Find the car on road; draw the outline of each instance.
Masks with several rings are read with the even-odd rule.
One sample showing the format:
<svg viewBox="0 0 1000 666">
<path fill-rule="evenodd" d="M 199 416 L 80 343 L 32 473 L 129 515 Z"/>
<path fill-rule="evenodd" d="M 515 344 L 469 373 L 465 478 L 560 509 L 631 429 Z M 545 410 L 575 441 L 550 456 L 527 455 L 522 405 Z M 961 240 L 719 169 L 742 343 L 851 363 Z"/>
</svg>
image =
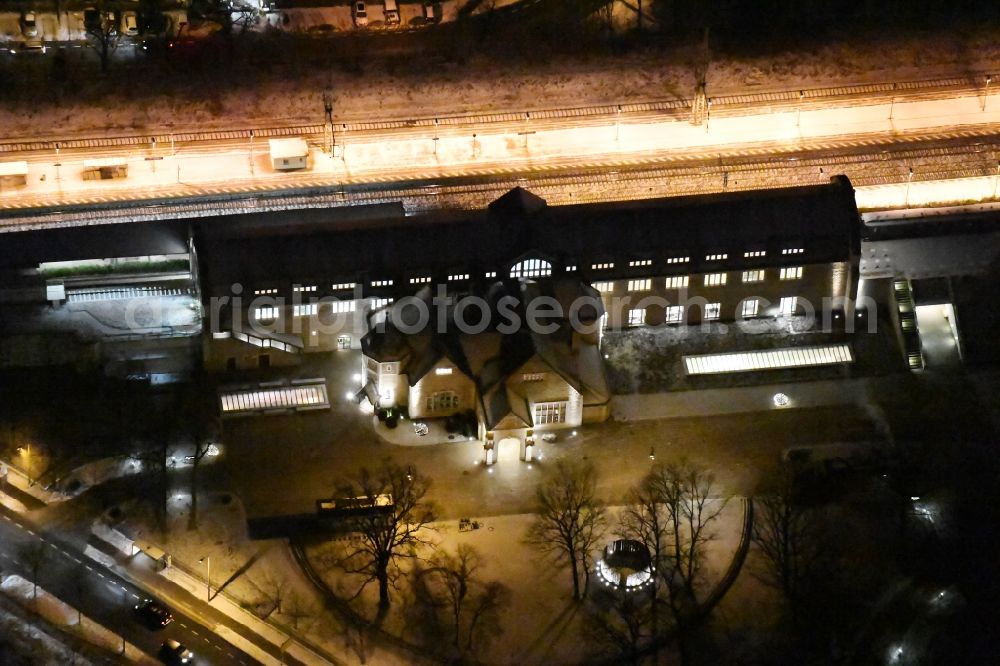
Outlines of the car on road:
<svg viewBox="0 0 1000 666">
<path fill-rule="evenodd" d="M 359 27 L 368 26 L 368 18 L 366 4 L 363 0 L 357 0 L 352 3 L 352 14 L 355 25 Z"/>
<path fill-rule="evenodd" d="M 172 614 L 162 605 L 150 599 L 144 599 L 134 607 L 135 613 L 142 623 L 151 628 L 158 629 L 166 626 L 172 622 L 174 618 Z"/>
<path fill-rule="evenodd" d="M 177 664 L 188 664 L 193 660 L 194 656 L 193 652 L 185 647 L 177 641 L 173 639 L 169 639 L 161 645 L 158 656 L 166 664 L 174 665 Z"/>
</svg>

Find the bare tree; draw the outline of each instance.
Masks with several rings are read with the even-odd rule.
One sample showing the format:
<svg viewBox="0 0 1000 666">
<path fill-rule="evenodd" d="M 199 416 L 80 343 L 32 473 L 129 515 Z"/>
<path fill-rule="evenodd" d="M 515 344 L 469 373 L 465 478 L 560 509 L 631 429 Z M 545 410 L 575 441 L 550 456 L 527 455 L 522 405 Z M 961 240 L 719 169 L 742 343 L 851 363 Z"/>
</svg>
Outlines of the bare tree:
<svg viewBox="0 0 1000 666">
<path fill-rule="evenodd" d="M 86 10 L 85 15 L 85 30 L 87 43 L 99 56 L 102 73 L 108 73 L 111 55 L 117 48 L 121 39 L 121 34 L 119 24 L 119 16 L 114 5 L 103 0 L 98 0 L 95 8 Z"/>
<path fill-rule="evenodd" d="M 192 442 L 192 449 L 190 481 L 191 504 L 188 525 L 190 531 L 198 528 L 198 474 L 201 463 L 211 449 L 213 442 L 219 436 L 218 407 L 214 396 L 193 388 L 188 395 L 185 406 L 188 435 Z M 195 384 L 203 387 L 204 380 Z"/>
<path fill-rule="evenodd" d="M 622 515 L 622 532 L 626 536 L 643 542 L 649 550 L 652 563 L 656 571 L 649 619 L 655 630 L 659 630 L 658 606 L 665 602 L 671 612 L 682 663 L 689 661 L 689 641 L 699 610 L 697 592 L 706 546 L 715 537 L 712 527 L 725 507 L 728 499 L 712 497 L 714 477 L 702 467 L 686 461 L 654 466 L 631 496 L 629 505 Z M 661 587 L 666 594 L 660 597 Z"/>
<path fill-rule="evenodd" d="M 308 633 L 318 620 L 318 612 L 315 606 L 304 596 L 294 591 L 290 591 L 287 595 L 287 601 L 282 610 L 282 614 L 290 619 L 293 630 Z"/>
<path fill-rule="evenodd" d="M 597 475 L 592 465 L 587 463 L 559 461 L 556 466 L 553 475 L 537 489 L 537 513 L 534 523 L 529 527 L 526 542 L 536 547 L 558 563 L 569 568 L 573 584 L 573 599 L 578 600 L 585 596 L 589 580 L 592 553 L 603 535 L 606 521 L 605 505 L 596 498 Z"/>
<path fill-rule="evenodd" d="M 45 542 L 34 540 L 21 546 L 18 550 L 18 559 L 29 569 L 29 574 L 33 587 L 33 600 L 37 600 L 37 590 L 40 573 L 47 561 L 47 556 Z"/>
<path fill-rule="evenodd" d="M 282 576 L 272 574 L 269 572 L 264 574 L 263 578 L 255 586 L 263 597 L 266 603 L 266 608 L 262 610 L 261 617 L 265 619 L 275 613 L 281 614 L 288 589 L 288 581 Z"/>
<path fill-rule="evenodd" d="M 650 599 L 638 594 L 616 590 L 599 590 L 585 617 L 584 624 L 587 639 L 600 650 L 611 653 L 607 656 L 617 663 L 640 664 L 643 649 L 652 635 L 652 615 L 654 604 Z"/>
<path fill-rule="evenodd" d="M 789 471 L 782 475 L 773 491 L 759 497 L 756 502 L 758 509 L 754 521 L 752 539 L 759 551 L 764 566 L 754 574 L 759 580 L 781 592 L 792 607 L 801 599 L 807 573 L 819 557 L 817 536 L 806 508 L 796 501 L 796 484 L 794 474 Z"/>
<path fill-rule="evenodd" d="M 417 612 L 441 617 L 430 618 L 435 626 L 429 628 L 432 635 L 440 633 L 448 638 L 453 650 L 453 658 L 459 661 L 475 657 L 476 652 L 483 648 L 487 640 L 498 636 L 497 622 L 499 613 L 509 602 L 509 588 L 496 581 L 481 581 L 479 573 L 483 565 L 479 552 L 470 544 L 459 544 L 454 553 L 440 553 L 431 560 L 431 568 L 419 572 L 415 587 L 418 599 Z"/>
<path fill-rule="evenodd" d="M 345 556 L 338 559 L 338 565 L 347 572 L 365 575 L 365 579 L 355 595 L 360 594 L 370 582 L 377 582 L 379 589 L 379 608 L 384 611 L 390 604 L 389 587 L 395 587 L 399 559 L 416 557 L 415 547 L 428 544 L 423 535 L 434 516 L 433 508 L 423 500 L 431 482 L 412 468 L 406 468 L 387 460 L 375 471 L 364 468 L 341 484 L 340 491 L 345 497 L 359 498 L 373 510 L 362 511 L 346 520 L 346 526 L 361 536 L 358 542 L 352 542 Z M 392 499 L 389 506 L 379 506 L 385 497 Z"/>
</svg>

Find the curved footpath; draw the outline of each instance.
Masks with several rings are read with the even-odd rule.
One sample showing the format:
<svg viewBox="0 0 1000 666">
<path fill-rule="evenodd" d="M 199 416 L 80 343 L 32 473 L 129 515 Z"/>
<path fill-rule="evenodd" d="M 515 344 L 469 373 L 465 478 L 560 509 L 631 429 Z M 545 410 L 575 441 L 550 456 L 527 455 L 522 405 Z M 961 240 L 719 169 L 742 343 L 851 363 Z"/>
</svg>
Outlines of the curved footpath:
<svg viewBox="0 0 1000 666">
<path fill-rule="evenodd" d="M 293 556 L 306 578 L 322 596 L 326 600 L 327 604 L 353 626 L 365 632 L 382 644 L 407 652 L 410 657 L 422 663 L 438 663 L 439 661 L 428 656 L 426 649 L 382 629 L 356 612 L 349 604 L 333 592 L 314 568 L 309 560 L 301 543 L 290 540 L 289 546 Z M 743 518 L 740 541 L 726 571 L 718 583 L 698 608 L 696 614 L 696 621 L 705 618 L 725 596 L 739 575 L 746 560 L 751 542 L 754 518 L 754 503 L 752 497 L 742 497 L 741 501 L 743 508 Z M 655 640 L 644 651 L 644 655 L 660 649 L 672 640 L 672 631 Z"/>
</svg>

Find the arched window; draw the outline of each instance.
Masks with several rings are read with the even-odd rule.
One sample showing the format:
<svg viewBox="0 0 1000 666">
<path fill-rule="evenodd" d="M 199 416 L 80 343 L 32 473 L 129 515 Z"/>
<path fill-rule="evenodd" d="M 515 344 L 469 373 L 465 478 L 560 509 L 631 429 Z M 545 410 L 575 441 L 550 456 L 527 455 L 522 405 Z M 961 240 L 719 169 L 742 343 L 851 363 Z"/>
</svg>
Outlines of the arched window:
<svg viewBox="0 0 1000 666">
<path fill-rule="evenodd" d="M 510 277 L 514 278 L 541 277 L 551 275 L 552 268 L 550 263 L 541 259 L 526 259 L 516 264 L 511 268 Z"/>
</svg>

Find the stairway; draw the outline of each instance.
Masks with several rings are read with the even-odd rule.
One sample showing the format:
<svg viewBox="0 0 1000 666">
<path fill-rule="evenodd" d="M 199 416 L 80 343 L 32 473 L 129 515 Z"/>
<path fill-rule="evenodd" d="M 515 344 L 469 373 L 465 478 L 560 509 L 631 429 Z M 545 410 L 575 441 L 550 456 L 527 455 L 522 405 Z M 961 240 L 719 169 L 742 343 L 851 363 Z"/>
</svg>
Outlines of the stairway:
<svg viewBox="0 0 1000 666">
<path fill-rule="evenodd" d="M 904 351 L 909 367 L 913 370 L 923 369 L 925 365 L 921 348 L 921 343 L 916 320 L 915 307 L 909 281 L 905 279 L 898 279 L 893 282 L 895 298 L 898 307 L 900 327 L 904 346 Z"/>
</svg>

